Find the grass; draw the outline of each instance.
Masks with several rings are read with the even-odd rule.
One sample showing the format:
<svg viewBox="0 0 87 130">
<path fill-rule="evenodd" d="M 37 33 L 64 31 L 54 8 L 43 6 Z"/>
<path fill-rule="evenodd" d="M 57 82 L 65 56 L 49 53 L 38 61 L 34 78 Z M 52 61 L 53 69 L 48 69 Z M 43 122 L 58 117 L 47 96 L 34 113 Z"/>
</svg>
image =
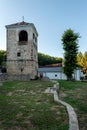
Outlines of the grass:
<svg viewBox="0 0 87 130">
<path fill-rule="evenodd" d="M 9 82 L 3 83 L 3 86 L 0 86 L 0 130 L 68 130 L 68 118 L 67 113 L 65 107 L 60 104 L 58 104 L 54 103 L 53 96 L 52 94 L 48 94 L 44 93 L 45 89 L 49 87 L 53 86 L 52 82 L 46 81 L 47 82 L 41 81 L 34 81 L 24 82 L 20 82 L 14 81 L 16 82 Z"/>
<path fill-rule="evenodd" d="M 61 99 L 62 100 L 70 104 L 74 107 L 78 117 L 79 122 L 80 130 L 87 130 L 87 82 L 73 81 L 75 82 L 70 81 L 72 82 L 68 81 L 63 81 L 59 80 L 60 88 L 59 94 Z"/>
</svg>

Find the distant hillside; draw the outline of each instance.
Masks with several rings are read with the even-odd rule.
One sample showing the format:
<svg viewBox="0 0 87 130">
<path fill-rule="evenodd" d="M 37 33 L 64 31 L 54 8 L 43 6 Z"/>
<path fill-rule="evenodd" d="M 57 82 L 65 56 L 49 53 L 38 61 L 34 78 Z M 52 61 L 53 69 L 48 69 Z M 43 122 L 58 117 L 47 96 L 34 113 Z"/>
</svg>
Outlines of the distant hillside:
<svg viewBox="0 0 87 130">
<path fill-rule="evenodd" d="M 43 66 L 53 64 L 62 63 L 62 58 L 55 57 L 45 54 L 39 52 L 38 55 L 38 62 L 39 66 Z"/>
<path fill-rule="evenodd" d="M 62 58 L 55 57 L 45 54 L 39 52 L 38 55 L 38 62 L 39 66 L 43 66 L 47 65 L 54 64 L 62 63 Z M 0 65 L 4 62 L 2 61 L 6 61 L 6 51 L 4 50 L 0 50 Z"/>
</svg>

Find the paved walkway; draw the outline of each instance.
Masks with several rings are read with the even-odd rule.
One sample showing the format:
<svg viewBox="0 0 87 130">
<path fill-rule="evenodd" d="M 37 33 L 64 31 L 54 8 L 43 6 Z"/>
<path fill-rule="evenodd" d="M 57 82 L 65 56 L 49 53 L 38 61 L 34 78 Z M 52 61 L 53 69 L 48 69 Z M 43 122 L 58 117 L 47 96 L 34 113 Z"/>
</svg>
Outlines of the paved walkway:
<svg viewBox="0 0 87 130">
<path fill-rule="evenodd" d="M 66 106 L 69 118 L 69 130 L 79 130 L 79 127 L 77 117 L 75 112 L 72 106 L 65 102 L 60 100 L 59 97 L 58 92 L 57 92 L 59 89 L 59 83 L 55 81 L 51 81 L 54 82 L 54 85 L 51 89 L 50 87 L 44 91 L 46 92 L 44 93 L 53 93 L 54 95 L 54 101 L 58 103 L 58 102 L 64 105 L 65 106 Z"/>
</svg>

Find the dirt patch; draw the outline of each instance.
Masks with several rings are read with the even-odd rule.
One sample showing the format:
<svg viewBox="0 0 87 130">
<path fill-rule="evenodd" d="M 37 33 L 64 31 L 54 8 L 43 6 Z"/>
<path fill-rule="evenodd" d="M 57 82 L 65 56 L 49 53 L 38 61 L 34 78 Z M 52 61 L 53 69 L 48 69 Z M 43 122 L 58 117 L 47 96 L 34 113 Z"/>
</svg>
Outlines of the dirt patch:
<svg viewBox="0 0 87 130">
<path fill-rule="evenodd" d="M 62 92 L 61 95 L 61 97 L 66 97 L 67 95 L 67 94 Z"/>
<path fill-rule="evenodd" d="M 21 112 L 17 114 L 16 117 L 17 119 L 21 117 L 22 117 L 23 113 L 22 114 Z"/>
<path fill-rule="evenodd" d="M 8 94 L 7 92 L 7 96 L 12 96 L 13 94 L 13 92 L 9 92 Z"/>
</svg>

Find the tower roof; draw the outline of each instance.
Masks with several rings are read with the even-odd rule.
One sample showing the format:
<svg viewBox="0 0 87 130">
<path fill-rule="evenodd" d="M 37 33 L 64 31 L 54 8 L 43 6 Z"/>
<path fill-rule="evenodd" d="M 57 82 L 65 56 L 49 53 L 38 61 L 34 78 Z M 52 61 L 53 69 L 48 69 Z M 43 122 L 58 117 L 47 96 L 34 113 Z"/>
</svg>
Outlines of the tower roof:
<svg viewBox="0 0 87 130">
<path fill-rule="evenodd" d="M 14 28 L 19 27 L 22 26 L 20 27 L 25 26 L 32 26 L 35 30 L 37 34 L 38 35 L 37 31 L 33 23 L 29 23 L 22 21 L 23 22 L 19 22 L 8 25 L 4 26 L 7 28 Z"/>
<path fill-rule="evenodd" d="M 31 24 L 23 21 L 21 22 L 19 22 L 8 25 L 5 26 L 7 27 L 17 26 L 22 25 L 27 25 Z"/>
</svg>

